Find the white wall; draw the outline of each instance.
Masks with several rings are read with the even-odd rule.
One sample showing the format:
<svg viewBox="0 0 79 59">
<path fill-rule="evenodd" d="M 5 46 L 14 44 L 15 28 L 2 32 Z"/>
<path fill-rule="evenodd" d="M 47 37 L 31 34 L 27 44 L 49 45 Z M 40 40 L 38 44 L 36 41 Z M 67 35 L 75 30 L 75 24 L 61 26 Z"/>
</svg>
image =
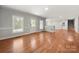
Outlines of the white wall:
<svg viewBox="0 0 79 59">
<path fill-rule="evenodd" d="M 78 15 L 75 19 L 74 23 L 75 25 L 74 24 L 75 28 L 75 31 L 78 32 L 79 32 L 79 19 Z"/>
</svg>

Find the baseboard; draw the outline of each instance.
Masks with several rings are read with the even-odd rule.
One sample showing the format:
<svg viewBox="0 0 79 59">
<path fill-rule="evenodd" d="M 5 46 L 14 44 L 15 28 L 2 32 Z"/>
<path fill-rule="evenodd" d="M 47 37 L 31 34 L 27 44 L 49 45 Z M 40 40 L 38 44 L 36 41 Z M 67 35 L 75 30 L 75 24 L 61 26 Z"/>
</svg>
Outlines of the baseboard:
<svg viewBox="0 0 79 59">
<path fill-rule="evenodd" d="M 26 35 L 28 35 L 41 32 L 42 31 L 37 31 L 37 32 L 25 33 L 20 35 L 12 36 L 8 37 L 0 38 L 0 40 L 4 40 L 14 38 Z"/>
</svg>

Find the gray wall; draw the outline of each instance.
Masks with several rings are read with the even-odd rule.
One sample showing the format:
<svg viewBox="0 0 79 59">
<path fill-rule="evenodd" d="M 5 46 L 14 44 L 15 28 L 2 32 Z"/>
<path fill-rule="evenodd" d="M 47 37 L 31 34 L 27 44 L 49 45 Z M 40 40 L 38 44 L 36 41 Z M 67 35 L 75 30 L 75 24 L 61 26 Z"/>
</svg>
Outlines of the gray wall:
<svg viewBox="0 0 79 59">
<path fill-rule="evenodd" d="M 45 19 L 45 18 L 38 16 L 37 16 L 27 13 L 15 10 L 8 8 L 0 7 L 0 37 L 1 39 L 4 38 L 2 39 L 15 36 L 20 35 L 27 33 L 32 33 L 33 31 L 29 29 L 31 29 L 31 25 L 30 24 L 31 18 L 34 18 L 36 21 L 36 26 L 35 31 L 37 32 L 41 31 L 39 25 L 40 27 L 40 23 L 39 23 L 41 19 L 44 21 L 46 20 Z M 24 17 L 24 32 L 17 33 L 13 33 L 12 30 L 12 17 L 13 15 L 18 16 Z M 44 22 L 44 26 L 45 24 L 45 22 Z M 43 30 L 44 32 L 44 29 Z"/>
</svg>

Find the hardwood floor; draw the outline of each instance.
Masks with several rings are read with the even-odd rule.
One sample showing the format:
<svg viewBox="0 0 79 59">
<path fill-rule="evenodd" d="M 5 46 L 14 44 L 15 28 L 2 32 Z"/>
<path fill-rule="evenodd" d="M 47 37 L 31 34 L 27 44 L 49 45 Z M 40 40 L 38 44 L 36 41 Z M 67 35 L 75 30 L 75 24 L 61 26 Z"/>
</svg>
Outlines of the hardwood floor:
<svg viewBox="0 0 79 59">
<path fill-rule="evenodd" d="M 71 31 L 61 30 L 63 29 L 59 30 L 58 30 L 54 32 L 46 32 L 34 33 L 29 35 L 25 35 L 20 37 L 10 39 L 2 40 L 0 42 L 0 52 L 3 53 L 21 53 L 32 52 L 36 53 L 39 52 L 43 53 L 48 52 L 52 53 L 53 52 L 62 52 L 60 53 L 65 52 L 65 53 L 70 52 L 79 52 L 79 34 L 74 31 L 69 30 Z"/>
</svg>

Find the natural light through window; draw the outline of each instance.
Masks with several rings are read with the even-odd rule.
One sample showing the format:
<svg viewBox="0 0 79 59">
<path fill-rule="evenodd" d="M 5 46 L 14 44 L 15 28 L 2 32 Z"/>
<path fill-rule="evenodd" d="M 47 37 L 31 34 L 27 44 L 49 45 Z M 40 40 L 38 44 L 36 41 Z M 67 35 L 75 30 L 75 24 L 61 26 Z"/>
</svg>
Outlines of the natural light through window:
<svg viewBox="0 0 79 59">
<path fill-rule="evenodd" d="M 36 27 L 36 20 L 32 19 L 31 20 L 31 27 Z"/>
<path fill-rule="evenodd" d="M 43 29 L 43 20 L 40 20 L 40 29 Z"/>
<path fill-rule="evenodd" d="M 12 18 L 13 22 L 13 31 L 14 33 L 19 32 L 23 32 L 23 17 L 13 16 L 13 20 Z"/>
</svg>

